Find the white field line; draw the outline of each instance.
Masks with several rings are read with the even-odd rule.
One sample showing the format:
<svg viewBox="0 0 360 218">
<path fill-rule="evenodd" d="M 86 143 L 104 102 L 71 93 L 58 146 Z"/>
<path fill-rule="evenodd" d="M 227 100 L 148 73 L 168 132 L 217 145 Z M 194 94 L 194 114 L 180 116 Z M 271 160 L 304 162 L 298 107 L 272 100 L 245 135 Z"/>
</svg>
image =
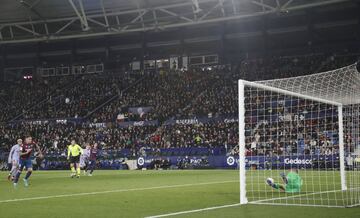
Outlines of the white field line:
<svg viewBox="0 0 360 218">
<path fill-rule="evenodd" d="M 334 207 L 343 208 L 346 206 L 342 206 L 334 205 L 335 206 L 329 205 L 320 205 L 300 204 L 282 204 L 270 203 L 266 203 L 266 201 L 271 201 L 284 199 L 301 197 L 304 196 L 320 194 L 336 192 L 342 191 L 340 190 L 330 190 L 332 191 L 327 191 L 321 192 L 302 194 L 289 196 L 276 198 L 260 200 L 251 202 L 249 202 L 249 204 L 268 205 L 277 205 L 282 206 L 280 205 L 295 206 L 301 206 L 322 207 Z M 214 210 L 224 208 L 239 206 L 242 204 L 238 203 L 236 204 L 224 205 L 220 206 L 210 207 L 206 208 L 183 211 L 165 214 L 158 215 L 145 217 L 146 218 L 157 218 L 173 216 L 191 213 L 201 212 L 203 211 Z"/>
<path fill-rule="evenodd" d="M 352 188 L 342 191 L 344 190 L 333 190 L 320 192 L 316 192 L 303 194 L 293 195 L 282 197 L 266 199 L 260 200 L 249 202 L 251 204 L 257 204 L 262 202 L 271 201 L 287 199 L 292 198 L 297 198 L 307 196 L 322 194 L 332 193 L 337 192 L 344 192 L 349 191 L 356 190 L 360 189 L 360 187 L 358 188 Z"/>
<path fill-rule="evenodd" d="M 336 192 L 340 192 L 343 190 L 330 190 L 332 191 L 327 191 L 319 192 L 309 193 L 303 194 L 293 195 L 282 197 L 266 199 L 260 200 L 249 202 L 251 204 L 255 204 L 263 202 L 272 201 L 287 199 L 292 198 L 296 198 L 301 197 L 314 195 L 321 194 L 332 193 Z"/>
<path fill-rule="evenodd" d="M 261 200 L 250 202 L 249 203 L 249 204 L 260 205 L 269 205 L 280 206 L 284 205 L 289 206 L 298 206 L 319 207 L 328 207 L 345 208 L 345 206 L 333 205 L 320 205 L 300 204 L 282 204 L 270 203 L 266 203 L 266 201 L 281 200 L 281 199 L 294 198 L 312 195 L 322 194 L 327 193 L 339 192 L 342 190 L 332 190 L 330 191 L 318 192 L 312 193 L 302 194 L 283 197 L 268 199 Z M 239 206 L 242 204 L 238 203 L 236 204 L 224 205 L 220 206 L 210 207 L 206 208 L 183 211 L 171 213 L 152 216 L 144 217 L 147 218 L 157 218 L 173 216 L 191 213 L 201 212 L 203 211 L 214 210 L 224 208 Z M 359 189 L 357 188 L 353 188 L 352 189 L 348 189 L 348 190 Z M 357 205 L 353 205 L 351 206 L 355 206 Z"/>
<path fill-rule="evenodd" d="M 180 215 L 184 214 L 200 212 L 204 211 L 213 210 L 224 208 L 239 206 L 242 204 L 238 203 L 237 204 L 233 204 L 218 206 L 211 207 L 199 209 L 190 210 L 186 211 L 183 211 L 171 213 L 158 215 L 145 217 L 146 218 L 155 218 L 166 217 Z"/>
<path fill-rule="evenodd" d="M 360 203 L 356 203 L 352 205 L 348 205 L 346 206 L 347 208 L 356 207 L 360 206 Z"/>
<path fill-rule="evenodd" d="M 162 186 L 148 187 L 141 188 L 121 189 L 104 191 L 90 192 L 80 193 L 68 194 L 56 195 L 44 196 L 36 197 L 24 198 L 16 199 L 0 200 L 0 203 L 4 203 L 19 202 L 23 201 L 40 200 L 58 198 L 62 198 L 78 196 L 98 195 L 99 194 L 117 193 L 124 192 L 138 191 L 151 190 L 162 189 L 175 188 L 184 187 L 199 186 L 206 185 L 221 184 L 239 182 L 236 180 L 230 180 L 226 181 L 211 182 L 201 183 L 193 183 L 187 184 L 169 185 Z"/>
<path fill-rule="evenodd" d="M 280 206 L 296 206 L 313 207 L 318 207 L 335 208 L 345 208 L 345 206 L 333 205 L 323 205 L 313 204 L 315 205 L 309 204 L 290 204 L 292 203 L 286 204 L 269 203 L 257 202 L 259 203 L 255 202 L 249 202 L 249 204 L 258 205 L 263 205 Z"/>
</svg>

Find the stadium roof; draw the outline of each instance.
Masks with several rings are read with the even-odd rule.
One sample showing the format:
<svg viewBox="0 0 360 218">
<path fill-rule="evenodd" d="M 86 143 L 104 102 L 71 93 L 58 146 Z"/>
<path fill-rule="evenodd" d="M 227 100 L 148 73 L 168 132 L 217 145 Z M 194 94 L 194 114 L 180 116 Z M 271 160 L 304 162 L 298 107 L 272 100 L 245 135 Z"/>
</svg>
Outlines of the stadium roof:
<svg viewBox="0 0 360 218">
<path fill-rule="evenodd" d="M 292 11 L 344 2 L 350 2 L 351 0 L 237 0 L 60 0 L 2 0 L 0 11 L 0 44 L 43 41 L 111 35 L 152 30 L 162 30 L 176 27 L 189 26 L 236 20 L 264 15 L 274 13 L 287 13 Z"/>
</svg>

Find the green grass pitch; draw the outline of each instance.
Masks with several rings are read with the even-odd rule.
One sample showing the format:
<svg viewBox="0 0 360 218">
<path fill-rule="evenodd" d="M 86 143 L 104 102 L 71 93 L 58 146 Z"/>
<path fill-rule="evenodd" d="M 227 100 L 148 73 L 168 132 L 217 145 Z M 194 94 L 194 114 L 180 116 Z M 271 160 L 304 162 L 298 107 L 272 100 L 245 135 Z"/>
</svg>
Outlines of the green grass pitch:
<svg viewBox="0 0 360 218">
<path fill-rule="evenodd" d="M 88 218 L 104 217 L 108 218 L 123 217 L 144 217 L 198 209 L 239 203 L 239 173 L 235 170 L 185 170 L 183 171 L 96 171 L 93 177 L 83 176 L 79 179 L 69 179 L 69 171 L 50 171 L 34 172 L 31 178 L 30 187 L 24 188 L 21 180 L 19 183 L 19 187 L 15 190 L 10 182 L 6 180 L 6 172 L 0 172 L 0 218 L 32 217 L 41 218 Z M 178 215 L 173 217 L 243 217 L 250 218 L 254 217 L 299 218 L 310 217 L 345 218 L 360 217 L 360 207 L 350 208 L 334 208 L 260 205 L 246 205 Z M 264 178 L 277 174 L 277 172 L 256 171 L 249 174 L 247 187 L 262 190 L 251 194 L 250 199 L 254 200 L 272 196 L 286 197 L 285 194 L 262 188 Z M 314 180 L 306 182 L 308 191 L 314 189 L 333 189 Z M 257 183 L 255 179 L 260 179 Z"/>
</svg>

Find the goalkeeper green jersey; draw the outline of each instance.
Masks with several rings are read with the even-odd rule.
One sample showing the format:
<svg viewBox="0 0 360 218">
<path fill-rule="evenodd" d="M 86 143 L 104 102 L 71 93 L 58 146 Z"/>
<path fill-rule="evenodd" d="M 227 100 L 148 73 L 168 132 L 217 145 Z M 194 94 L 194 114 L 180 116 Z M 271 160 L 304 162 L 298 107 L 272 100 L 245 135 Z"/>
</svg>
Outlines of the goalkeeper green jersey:
<svg viewBox="0 0 360 218">
<path fill-rule="evenodd" d="M 286 187 L 285 192 L 290 193 L 297 193 L 301 191 L 302 181 L 301 177 L 296 173 L 294 172 L 289 172 L 287 175 L 287 182 L 288 180 Z"/>
</svg>

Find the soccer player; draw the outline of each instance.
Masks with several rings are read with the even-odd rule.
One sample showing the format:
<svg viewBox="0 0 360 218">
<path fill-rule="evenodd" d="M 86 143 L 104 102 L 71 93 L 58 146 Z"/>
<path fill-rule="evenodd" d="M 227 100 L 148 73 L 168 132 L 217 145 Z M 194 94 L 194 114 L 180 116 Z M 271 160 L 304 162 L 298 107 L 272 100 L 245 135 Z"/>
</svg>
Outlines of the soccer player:
<svg viewBox="0 0 360 218">
<path fill-rule="evenodd" d="M 80 168 L 84 169 L 84 176 L 87 173 L 89 162 L 90 153 L 91 147 L 89 143 L 84 144 L 86 145 L 85 150 L 84 148 L 83 152 L 80 157 Z"/>
<path fill-rule="evenodd" d="M 32 137 L 30 136 L 26 136 L 25 139 L 25 143 L 20 146 L 20 155 L 19 168 L 14 180 L 14 187 L 17 187 L 17 184 L 23 169 L 25 168 L 27 171 L 25 178 L 23 179 L 25 187 L 28 187 L 29 183 L 28 184 L 28 180 L 31 175 L 33 170 L 32 167 L 32 162 L 31 157 L 33 150 L 33 146 Z"/>
<path fill-rule="evenodd" d="M 37 151 L 35 153 L 34 151 L 35 161 L 37 169 L 40 169 L 42 163 L 45 158 L 44 154 L 48 151 L 47 150 L 46 147 L 42 147 L 42 148 L 35 143 Z"/>
<path fill-rule="evenodd" d="M 275 183 L 271 180 L 268 180 L 266 181 L 268 185 L 275 189 L 283 191 L 287 193 L 300 193 L 303 182 L 301 178 L 298 173 L 298 170 L 291 168 L 285 177 L 285 173 L 281 173 L 280 175 L 284 183 L 284 184 Z"/>
<path fill-rule="evenodd" d="M 17 144 L 13 145 L 10 151 L 8 159 L 8 163 L 11 164 L 11 169 L 8 176 L 8 180 L 14 180 L 15 177 L 18 171 L 20 155 L 20 150 L 22 143 L 22 139 L 18 139 L 17 142 Z"/>
<path fill-rule="evenodd" d="M 97 148 L 98 146 L 96 142 L 92 147 L 90 151 L 89 166 L 90 171 L 89 176 L 92 176 L 92 174 L 95 169 L 96 165 L 96 161 L 98 152 L 98 148 Z"/>
<path fill-rule="evenodd" d="M 77 144 L 76 144 L 75 140 L 72 140 L 70 145 L 68 147 L 68 156 L 67 158 L 70 162 L 71 174 L 71 178 L 74 178 L 75 176 L 78 178 L 80 178 L 80 163 L 79 165 L 80 160 L 80 156 L 83 152 L 81 147 Z"/>
</svg>

